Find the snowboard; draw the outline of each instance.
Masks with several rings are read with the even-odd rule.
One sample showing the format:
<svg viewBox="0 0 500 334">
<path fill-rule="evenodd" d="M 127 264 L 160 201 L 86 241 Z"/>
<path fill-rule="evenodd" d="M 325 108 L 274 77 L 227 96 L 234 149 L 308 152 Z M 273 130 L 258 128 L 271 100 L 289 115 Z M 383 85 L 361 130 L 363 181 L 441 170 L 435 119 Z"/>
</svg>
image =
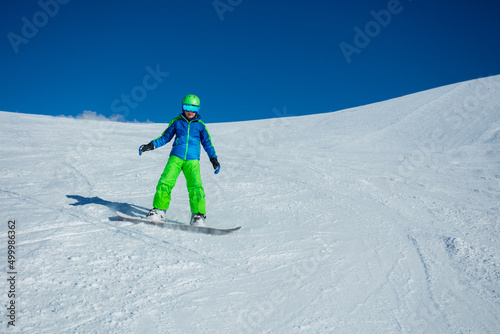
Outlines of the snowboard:
<svg viewBox="0 0 500 334">
<path fill-rule="evenodd" d="M 140 217 L 136 217 L 127 215 L 116 210 L 116 215 L 126 220 L 136 222 L 143 222 L 147 224 L 153 225 L 165 228 L 202 233 L 206 234 L 219 235 L 227 234 L 234 231 L 239 230 L 241 226 L 230 228 L 219 228 L 204 226 L 198 226 L 187 224 L 178 223 L 165 221 L 155 221 Z"/>
</svg>

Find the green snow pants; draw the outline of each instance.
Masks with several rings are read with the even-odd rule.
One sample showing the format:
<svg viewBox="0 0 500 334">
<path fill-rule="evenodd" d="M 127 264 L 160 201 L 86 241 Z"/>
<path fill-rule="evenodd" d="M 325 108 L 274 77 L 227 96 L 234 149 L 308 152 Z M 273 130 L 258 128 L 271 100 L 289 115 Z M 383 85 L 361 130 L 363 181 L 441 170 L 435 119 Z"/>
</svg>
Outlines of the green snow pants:
<svg viewBox="0 0 500 334">
<path fill-rule="evenodd" d="M 205 203 L 205 194 L 202 185 L 199 160 L 184 160 L 172 155 L 171 155 L 156 187 L 156 193 L 154 197 L 153 206 L 158 209 L 167 210 L 169 207 L 171 199 L 171 192 L 181 171 L 182 171 L 185 177 L 188 191 L 191 213 L 194 214 L 199 213 L 206 214 Z"/>
</svg>

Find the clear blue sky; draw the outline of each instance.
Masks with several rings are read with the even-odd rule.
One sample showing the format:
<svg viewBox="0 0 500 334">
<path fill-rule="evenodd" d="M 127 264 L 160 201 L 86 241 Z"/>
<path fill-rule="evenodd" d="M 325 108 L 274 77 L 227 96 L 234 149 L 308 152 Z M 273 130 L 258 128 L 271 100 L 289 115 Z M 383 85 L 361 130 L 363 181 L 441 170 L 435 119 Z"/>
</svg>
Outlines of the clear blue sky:
<svg viewBox="0 0 500 334">
<path fill-rule="evenodd" d="M 108 117 L 117 113 L 129 120 L 167 122 L 180 112 L 181 99 L 186 94 L 197 94 L 201 99 L 201 115 L 206 122 L 236 121 L 276 117 L 275 109 L 282 113 L 285 106 L 288 115 L 300 115 L 333 111 L 384 100 L 456 82 L 500 73 L 500 6 L 497 1 L 448 0 L 438 1 L 411 0 L 355 1 L 200 0 L 142 1 L 26 0 L 22 1 L 3 1 L 0 13 L 0 110 L 52 115 L 77 115 L 88 109 Z"/>
</svg>

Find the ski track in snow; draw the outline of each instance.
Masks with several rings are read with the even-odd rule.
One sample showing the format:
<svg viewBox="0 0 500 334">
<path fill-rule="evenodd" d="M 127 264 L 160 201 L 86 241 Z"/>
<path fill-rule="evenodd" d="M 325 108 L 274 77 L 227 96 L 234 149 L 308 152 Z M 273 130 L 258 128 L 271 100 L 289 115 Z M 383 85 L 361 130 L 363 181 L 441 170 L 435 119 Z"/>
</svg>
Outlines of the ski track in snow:
<svg viewBox="0 0 500 334">
<path fill-rule="evenodd" d="M 128 214 L 145 214 L 150 207 L 157 182 L 167 160 L 170 146 L 138 156 L 136 148 L 161 134 L 166 124 L 139 124 L 81 120 L 0 112 L 0 124 L 3 153 L 0 159 L 0 202 L 4 227 L 8 219 L 17 219 L 17 323 L 7 331 L 28 333 L 500 333 L 500 249 L 499 242 L 500 167 L 500 75 L 455 84 L 383 102 L 332 113 L 298 117 L 208 125 L 222 165 L 221 174 L 214 175 L 208 159 L 202 151 L 202 173 L 207 199 L 208 225 L 224 227 L 243 225 L 241 230 L 222 237 L 161 229 L 150 225 L 117 220 L 113 212 L 118 210 Z M 187 223 L 190 214 L 185 180 L 181 174 L 174 192 L 168 219 Z M 0 280 L 0 292 L 5 307 L 8 288 L 6 278 Z M 7 234 L 5 226 L 0 237 L 0 247 L 7 248 Z M 7 256 L 5 250 L 0 255 L 6 277 Z M 0 328 L 7 328 L 7 316 L 0 317 Z"/>
</svg>

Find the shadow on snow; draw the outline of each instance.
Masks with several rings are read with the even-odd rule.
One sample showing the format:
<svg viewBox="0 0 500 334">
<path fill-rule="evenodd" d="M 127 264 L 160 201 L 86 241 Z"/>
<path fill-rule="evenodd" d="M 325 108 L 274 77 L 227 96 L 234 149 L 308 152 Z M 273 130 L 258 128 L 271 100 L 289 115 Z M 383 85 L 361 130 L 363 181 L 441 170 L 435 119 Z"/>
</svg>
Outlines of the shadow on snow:
<svg viewBox="0 0 500 334">
<path fill-rule="evenodd" d="M 97 197 L 85 197 L 77 195 L 67 195 L 65 196 L 78 202 L 70 204 L 72 206 L 80 206 L 92 204 L 102 205 L 107 207 L 114 213 L 118 211 L 130 216 L 140 216 L 142 217 L 146 215 L 149 209 L 139 206 L 133 204 L 116 202 L 108 201 L 96 196 Z"/>
</svg>

